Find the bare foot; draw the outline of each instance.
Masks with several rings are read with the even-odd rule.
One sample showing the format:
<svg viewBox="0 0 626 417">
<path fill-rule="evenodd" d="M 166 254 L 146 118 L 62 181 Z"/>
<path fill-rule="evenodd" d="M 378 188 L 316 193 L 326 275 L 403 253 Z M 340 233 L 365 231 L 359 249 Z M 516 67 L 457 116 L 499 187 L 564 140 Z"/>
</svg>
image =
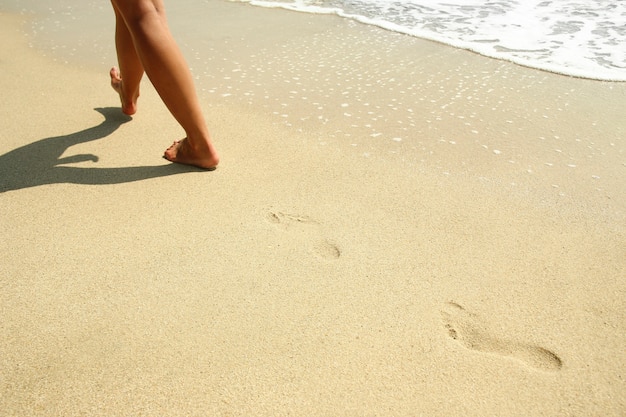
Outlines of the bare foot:
<svg viewBox="0 0 626 417">
<path fill-rule="evenodd" d="M 136 113 L 137 109 L 137 105 L 136 104 L 139 94 L 135 97 L 126 98 L 124 95 L 122 85 L 122 80 L 119 69 L 116 67 L 112 67 L 110 71 L 111 85 L 114 90 L 119 94 L 121 102 L 122 108 L 122 112 L 128 115 L 132 115 Z"/>
<path fill-rule="evenodd" d="M 208 170 L 215 170 L 219 162 L 219 158 L 216 152 L 211 145 L 204 146 L 204 149 L 194 149 L 187 138 L 177 141 L 175 141 L 164 153 L 163 157 L 169 161 L 194 166 Z"/>
</svg>

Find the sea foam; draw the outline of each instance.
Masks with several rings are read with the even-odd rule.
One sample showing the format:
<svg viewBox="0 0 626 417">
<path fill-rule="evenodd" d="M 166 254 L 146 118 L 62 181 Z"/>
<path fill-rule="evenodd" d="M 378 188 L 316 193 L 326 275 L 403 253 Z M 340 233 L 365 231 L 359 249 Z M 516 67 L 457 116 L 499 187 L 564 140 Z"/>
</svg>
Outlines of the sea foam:
<svg viewBox="0 0 626 417">
<path fill-rule="evenodd" d="M 571 76 L 610 81 L 626 81 L 626 2 L 609 0 L 496 0 L 283 0 L 234 0 L 272 9 L 278 7 L 302 12 L 337 15 L 398 32 L 443 43 L 494 58 L 513 62 L 521 65 Z"/>
</svg>

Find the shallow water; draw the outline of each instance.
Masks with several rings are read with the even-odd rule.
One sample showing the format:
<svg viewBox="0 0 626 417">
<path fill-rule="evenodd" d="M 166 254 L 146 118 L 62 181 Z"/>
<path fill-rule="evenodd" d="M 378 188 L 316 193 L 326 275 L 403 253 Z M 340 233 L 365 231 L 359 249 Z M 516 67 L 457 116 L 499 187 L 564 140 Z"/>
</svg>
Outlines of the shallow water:
<svg viewBox="0 0 626 417">
<path fill-rule="evenodd" d="M 486 56 L 556 73 L 599 80 L 626 81 L 626 2 L 609 0 L 394 0 L 229 0 L 269 8 L 282 8 L 316 14 L 335 14 L 367 24 L 473 51 Z M 110 61 L 114 54 L 112 42 L 113 18 L 109 1 L 84 0 L 60 0 L 51 4 L 34 0 L 4 0 L 0 6 L 0 10 L 36 16 L 29 29 L 34 43 L 49 50 L 62 59 L 71 59 L 75 54 L 91 60 Z M 225 0 L 178 0 L 175 4 L 166 2 L 171 17 L 188 15 L 202 21 L 202 16 L 209 16 L 216 4 Z M 199 24 L 196 29 L 211 30 Z M 195 27 L 186 27 L 185 31 L 193 31 Z"/>
<path fill-rule="evenodd" d="M 444 43 L 495 58 L 511 61 L 522 65 L 568 75 L 601 80 L 626 81 L 626 2 L 609 0 L 424 0 L 233 0 L 246 2 L 263 7 L 279 7 L 311 13 L 332 13 L 391 30 Z"/>
</svg>

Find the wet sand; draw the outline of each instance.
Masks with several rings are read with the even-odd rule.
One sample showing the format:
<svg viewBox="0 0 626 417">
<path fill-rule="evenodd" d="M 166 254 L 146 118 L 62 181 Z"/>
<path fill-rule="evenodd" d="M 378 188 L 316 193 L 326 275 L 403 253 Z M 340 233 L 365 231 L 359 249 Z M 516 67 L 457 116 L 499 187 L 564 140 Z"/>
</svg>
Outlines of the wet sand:
<svg viewBox="0 0 626 417">
<path fill-rule="evenodd" d="M 3 259 L 0 263 L 0 415 L 239 415 L 244 416 L 301 415 L 486 416 L 623 415 L 626 410 L 623 345 L 626 258 L 625 231 L 625 85 L 577 79 L 538 71 L 326 16 L 315 16 L 216 2 L 206 24 L 216 29 L 200 46 L 185 30 L 188 14 L 171 11 L 171 24 L 192 67 L 222 163 L 214 173 L 173 165 L 160 158 L 164 149 L 182 134 L 148 82 L 143 87 L 138 115 L 126 119 L 108 82 L 108 68 L 90 60 L 79 66 L 27 45 L 25 16 L 0 15 L 1 117 L 0 122 L 0 211 Z"/>
</svg>

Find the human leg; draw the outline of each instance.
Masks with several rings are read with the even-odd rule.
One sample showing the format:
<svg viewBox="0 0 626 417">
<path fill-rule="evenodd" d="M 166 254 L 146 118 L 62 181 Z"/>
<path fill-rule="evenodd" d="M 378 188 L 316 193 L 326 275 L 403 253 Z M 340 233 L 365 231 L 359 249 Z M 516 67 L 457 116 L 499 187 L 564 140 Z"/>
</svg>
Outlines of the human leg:
<svg viewBox="0 0 626 417">
<path fill-rule="evenodd" d="M 137 109 L 136 105 L 139 93 L 140 82 L 144 73 L 144 68 L 138 56 L 130 33 L 122 16 L 114 5 L 114 10 L 116 19 L 115 40 L 118 62 L 120 68 L 114 67 L 110 70 L 111 84 L 113 88 L 120 96 L 123 112 L 128 115 L 133 115 Z M 122 82 L 122 73 L 125 79 Z"/>
<path fill-rule="evenodd" d="M 211 141 L 194 85 L 191 73 L 168 27 L 162 0 L 112 0 L 114 8 L 124 22 L 133 44 L 138 60 L 168 109 L 186 132 L 186 138 L 176 142 L 165 151 L 164 157 L 170 161 L 193 165 L 204 168 L 213 168 L 219 163 L 219 156 Z M 131 73 L 136 76 L 138 72 L 136 66 L 131 68 Z M 121 73 L 126 81 L 126 75 L 122 67 Z M 125 88 L 125 82 L 120 84 Z"/>
</svg>

